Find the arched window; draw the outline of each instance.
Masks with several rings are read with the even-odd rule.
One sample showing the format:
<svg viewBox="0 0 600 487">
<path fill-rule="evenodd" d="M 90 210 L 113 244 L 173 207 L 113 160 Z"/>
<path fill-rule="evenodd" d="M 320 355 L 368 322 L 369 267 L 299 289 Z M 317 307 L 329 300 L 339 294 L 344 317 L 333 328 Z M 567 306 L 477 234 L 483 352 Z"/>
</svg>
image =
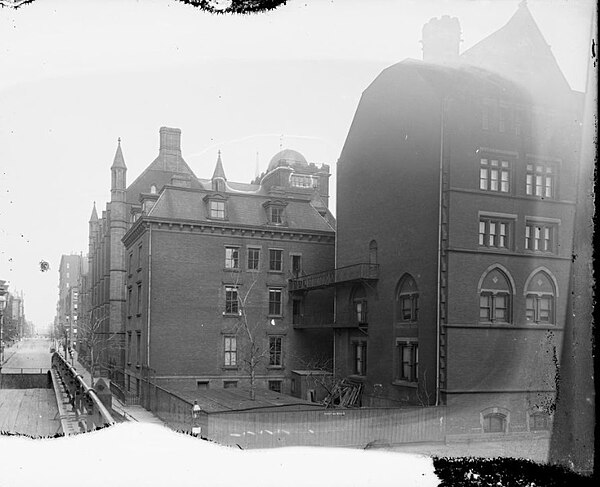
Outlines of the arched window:
<svg viewBox="0 0 600 487">
<path fill-rule="evenodd" d="M 532 274 L 526 282 L 525 290 L 526 304 L 526 319 L 527 323 L 555 324 L 555 303 L 556 289 L 552 278 L 546 271 L 539 271 Z"/>
<path fill-rule="evenodd" d="M 529 431 L 542 431 L 550 429 L 550 415 L 543 411 L 534 411 L 530 413 L 529 420 Z"/>
<path fill-rule="evenodd" d="M 370 244 L 369 245 L 369 263 L 372 264 L 377 264 L 377 253 L 378 249 L 376 240 L 371 240 Z"/>
<path fill-rule="evenodd" d="M 416 283 L 412 276 L 407 274 L 401 279 L 397 288 L 396 297 L 395 309 L 396 323 L 415 323 L 418 319 L 418 291 Z"/>
<path fill-rule="evenodd" d="M 512 305 L 513 287 L 506 273 L 498 267 L 494 266 L 481 278 L 479 286 L 479 292 L 480 308 L 479 321 L 485 323 L 512 323 Z"/>
<path fill-rule="evenodd" d="M 155 184 L 151 185 L 150 189 L 150 193 L 152 194 L 156 194 L 157 193 L 157 189 Z"/>
</svg>

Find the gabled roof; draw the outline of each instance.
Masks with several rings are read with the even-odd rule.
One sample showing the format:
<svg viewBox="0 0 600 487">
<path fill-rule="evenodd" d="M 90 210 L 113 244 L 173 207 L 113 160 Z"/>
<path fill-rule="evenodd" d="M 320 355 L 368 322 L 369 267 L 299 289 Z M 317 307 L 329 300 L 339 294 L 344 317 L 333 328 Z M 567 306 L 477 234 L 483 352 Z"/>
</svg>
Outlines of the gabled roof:
<svg viewBox="0 0 600 487">
<path fill-rule="evenodd" d="M 266 195 L 250 195 L 227 193 L 227 219 L 224 223 L 242 226 L 246 225 L 256 227 L 291 229 L 298 230 L 333 232 L 332 227 L 310 203 L 308 199 L 304 200 L 288 198 L 283 198 L 287 204 L 285 208 L 286 225 L 280 227 L 267 225 L 267 213 L 263 205 L 273 199 Z M 185 189 L 185 188 L 166 187 L 148 215 L 159 218 L 202 222 L 206 223 L 215 221 L 208 218 L 208 209 L 204 199 L 207 195 L 216 194 L 211 192 Z"/>
<path fill-rule="evenodd" d="M 570 92 L 570 87 L 533 17 L 525 1 L 521 1 L 516 12 L 504 26 L 464 52 L 460 57 L 462 61 L 484 68 L 502 75 L 525 86 L 533 93 L 549 99 L 556 94 Z"/>
</svg>

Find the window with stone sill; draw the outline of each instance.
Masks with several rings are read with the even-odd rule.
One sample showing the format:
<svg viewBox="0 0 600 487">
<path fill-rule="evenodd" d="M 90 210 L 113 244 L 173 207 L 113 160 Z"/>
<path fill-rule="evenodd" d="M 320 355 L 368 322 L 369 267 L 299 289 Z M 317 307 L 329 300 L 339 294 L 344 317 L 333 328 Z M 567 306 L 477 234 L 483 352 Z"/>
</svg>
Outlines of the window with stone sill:
<svg viewBox="0 0 600 487">
<path fill-rule="evenodd" d="M 547 324 L 552 325 L 556 323 L 555 299 L 556 293 L 554 282 L 548 273 L 544 271 L 540 271 L 527 280 L 525 292 L 526 308 L 526 322 L 533 324 Z"/>
<path fill-rule="evenodd" d="M 366 341 L 358 341 L 353 343 L 353 374 L 360 376 L 365 376 L 367 372 L 367 345 Z"/>
<path fill-rule="evenodd" d="M 269 336 L 269 367 L 282 367 L 283 365 L 282 359 L 283 337 L 281 336 Z"/>
<path fill-rule="evenodd" d="M 513 223 L 511 220 L 495 218 L 496 217 L 480 217 L 479 224 L 479 238 L 478 242 L 480 246 L 489 248 L 510 249 L 512 240 L 511 241 L 512 227 Z"/>
<path fill-rule="evenodd" d="M 418 382 L 418 365 L 419 361 L 418 346 L 418 342 L 414 341 L 404 341 L 398 340 L 397 343 L 398 365 L 399 365 L 397 376 L 398 381 L 414 382 Z"/>
<path fill-rule="evenodd" d="M 282 289 L 278 288 L 269 288 L 269 316 L 281 316 L 282 312 Z"/>
<path fill-rule="evenodd" d="M 480 184 L 479 189 L 486 191 L 505 193 L 509 193 L 511 190 L 511 163 L 507 160 L 492 158 L 480 158 Z"/>
<path fill-rule="evenodd" d="M 234 270 L 239 269 L 239 247 L 225 247 L 225 269 L 230 270 Z"/>
<path fill-rule="evenodd" d="M 556 165 L 546 162 L 531 162 L 527 164 L 526 171 L 526 194 L 530 196 L 535 196 L 543 198 L 555 198 L 556 170 Z"/>
<path fill-rule="evenodd" d="M 542 252 L 555 253 L 555 243 L 558 225 L 554 223 L 546 223 L 527 221 L 525 229 L 525 249 L 534 252 Z"/>
<path fill-rule="evenodd" d="M 282 263 L 283 265 L 283 250 L 279 249 L 269 249 L 269 270 L 276 272 L 282 272 L 283 270 Z"/>
<path fill-rule="evenodd" d="M 236 336 L 224 336 L 224 367 L 237 367 L 237 340 Z"/>
<path fill-rule="evenodd" d="M 239 312 L 238 291 L 236 287 L 230 286 L 225 286 L 225 309 L 224 314 L 233 315 L 233 314 L 238 316 Z"/>
</svg>

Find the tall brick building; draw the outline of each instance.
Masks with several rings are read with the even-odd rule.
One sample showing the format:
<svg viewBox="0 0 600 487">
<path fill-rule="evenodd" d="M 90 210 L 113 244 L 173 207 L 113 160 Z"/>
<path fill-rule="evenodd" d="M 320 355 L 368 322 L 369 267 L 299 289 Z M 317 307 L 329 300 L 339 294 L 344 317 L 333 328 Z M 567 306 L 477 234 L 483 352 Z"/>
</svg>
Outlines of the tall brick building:
<svg viewBox="0 0 600 487">
<path fill-rule="evenodd" d="M 314 313 L 333 314 L 333 291 L 327 290 L 292 299 L 288 292 L 288 279 L 334 266 L 334 220 L 327 207 L 329 167 L 310 164 L 295 150 L 283 150 L 273 157 L 266 171 L 248 185 L 227 180 L 220 153 L 211 179 L 199 179 L 191 175 L 177 175 L 167 182 L 162 180 L 158 191 L 144 191 L 140 197 L 141 206 L 134 216 L 135 222 L 124 236 L 126 271 L 126 390 L 135 395 L 143 395 L 143 383 L 147 378 L 175 390 L 248 386 L 252 374 L 256 385 L 280 392 L 295 392 L 290 372 L 295 368 L 303 368 L 316 357 L 330 360 L 332 353 L 332 339 L 330 331 L 319 326 L 296 330 L 291 323 L 315 320 Z M 251 361 L 258 363 L 254 368 L 247 364 Z"/>
<path fill-rule="evenodd" d="M 447 404 L 449 433 L 534 431 L 548 428 L 567 304 L 576 190 L 582 95 L 571 90 L 524 1 L 506 25 L 459 56 L 460 27 L 456 18 L 433 19 L 423 30 L 424 61 L 405 60 L 384 70 L 364 91 L 338 163 L 336 270 L 329 282 L 336 286 L 336 316 L 333 325 L 336 373 L 364 383 L 363 405 Z M 309 293 L 319 282 L 319 275 L 290 283 L 295 289 Z"/>
<path fill-rule="evenodd" d="M 119 140 L 111 169 L 111 198 L 99 218 L 95 204 L 89 222 L 89 243 L 88 256 L 89 268 L 84 280 L 85 284 L 85 314 L 79 318 L 87 321 L 85 327 L 93 328 L 95 333 L 107 339 L 97 347 L 100 354 L 100 369 L 105 372 L 110 371 L 122 371 L 124 366 L 125 306 L 125 283 L 127 267 L 122 239 L 127 230 L 142 211 L 141 196 L 145 194 L 151 199 L 159 187 L 179 178 L 190 178 L 192 187 L 198 187 L 192 171 L 182 157 L 180 147 L 180 129 L 161 127 L 158 157 L 128 186 L 126 178 L 127 169 Z"/>
<path fill-rule="evenodd" d="M 83 256 L 76 254 L 62 255 L 59 267 L 59 297 L 57 305 L 57 314 L 55 320 L 56 326 L 55 335 L 62 345 L 72 346 L 76 346 L 77 338 L 78 303 L 79 299 L 79 281 L 80 275 L 84 267 Z"/>
</svg>

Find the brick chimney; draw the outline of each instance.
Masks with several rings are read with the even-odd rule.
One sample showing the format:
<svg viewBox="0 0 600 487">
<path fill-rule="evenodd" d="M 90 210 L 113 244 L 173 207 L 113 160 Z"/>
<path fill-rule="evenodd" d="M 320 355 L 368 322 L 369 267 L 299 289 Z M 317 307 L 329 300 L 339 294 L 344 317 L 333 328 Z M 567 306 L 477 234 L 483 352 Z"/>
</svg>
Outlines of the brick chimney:
<svg viewBox="0 0 600 487">
<path fill-rule="evenodd" d="M 160 135 L 160 144 L 159 153 L 162 155 L 176 155 L 181 156 L 181 130 L 177 128 L 161 127 L 159 131 Z"/>
<path fill-rule="evenodd" d="M 422 34 L 423 61 L 434 63 L 458 61 L 459 47 L 461 40 L 461 30 L 458 18 L 445 15 L 440 18 L 433 18 L 423 26 Z"/>
</svg>

